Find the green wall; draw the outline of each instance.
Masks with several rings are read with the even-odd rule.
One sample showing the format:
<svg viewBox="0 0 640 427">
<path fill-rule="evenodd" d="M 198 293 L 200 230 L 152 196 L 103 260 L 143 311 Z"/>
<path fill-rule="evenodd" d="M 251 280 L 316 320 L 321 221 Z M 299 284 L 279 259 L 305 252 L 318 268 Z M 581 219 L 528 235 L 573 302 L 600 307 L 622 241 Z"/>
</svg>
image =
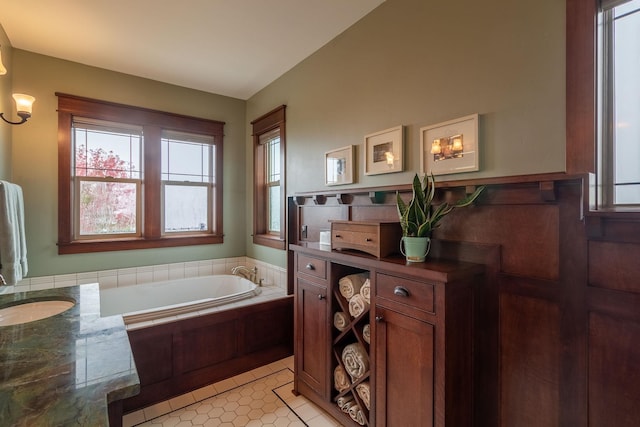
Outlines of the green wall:
<svg viewBox="0 0 640 427">
<path fill-rule="evenodd" d="M 15 114 L 15 105 L 11 96 L 12 93 L 11 84 L 12 69 L 11 58 L 12 49 L 8 39 L 2 27 L 0 25 L 0 44 L 2 55 L 2 61 L 7 70 L 7 74 L 0 77 L 0 112 L 4 113 L 4 117 L 14 121 L 17 117 Z M 11 181 L 11 138 L 12 126 L 0 121 L 0 180 L 4 180 Z"/>
<path fill-rule="evenodd" d="M 565 2 L 556 0 L 481 0 L 388 0 L 360 21 L 247 101 L 247 117 L 249 121 L 281 104 L 287 104 L 287 194 L 325 189 L 323 165 L 325 151 L 349 145 L 357 145 L 357 182 L 345 188 L 409 183 L 414 173 L 420 170 L 420 128 L 475 113 L 480 113 L 480 171 L 443 177 L 449 180 L 565 171 Z M 364 176 L 363 135 L 401 125 L 406 125 L 405 172 L 372 176 Z M 247 255 L 284 265 L 284 253 L 256 247 L 247 237 Z M 249 127 L 247 133 L 248 167 L 251 163 L 251 140 Z M 250 204 L 252 190 L 247 177 L 247 200 Z"/>
<path fill-rule="evenodd" d="M 245 255 L 285 267 L 285 252 L 253 245 L 251 235 L 252 179 L 253 162 L 250 121 L 282 104 L 287 104 L 287 193 L 322 190 L 324 186 L 323 160 L 325 151 L 349 145 L 357 145 L 356 182 L 346 188 L 410 183 L 412 175 L 420 169 L 420 127 L 476 113 L 480 113 L 480 172 L 445 176 L 449 180 L 564 171 L 565 161 L 565 3 L 561 1 L 489 0 L 483 1 L 387 0 L 363 19 L 248 100 L 240 100 L 174 86 L 14 49 L 12 58 L 4 59 L 10 74 L 0 77 L 0 107 L 13 111 L 9 92 L 22 91 L 35 95 L 34 116 L 26 125 L 14 127 L 0 124 L 0 179 L 11 179 L 24 187 L 26 207 L 30 276 L 56 274 Z M 56 91 L 225 121 L 224 221 L 225 245 L 58 256 L 55 243 L 57 239 L 57 140 Z M 406 126 L 405 173 L 363 176 L 363 135 L 402 124 Z M 5 33 L 0 31 L 3 53 L 9 48 Z"/>
<path fill-rule="evenodd" d="M 24 192 L 28 256 L 31 277 L 37 276 L 78 272 L 245 255 L 245 130 L 245 101 L 170 85 L 146 79 L 100 69 L 20 50 L 13 49 L 13 91 L 23 91 L 36 97 L 32 119 L 27 123 L 13 128 L 12 155 L 12 180 L 22 186 Z M 59 92 L 217 120 L 225 121 L 224 160 L 224 220 L 225 243 L 221 245 L 205 245 L 188 247 L 99 253 L 99 254 L 57 255 L 57 98 L 54 92 Z"/>
</svg>

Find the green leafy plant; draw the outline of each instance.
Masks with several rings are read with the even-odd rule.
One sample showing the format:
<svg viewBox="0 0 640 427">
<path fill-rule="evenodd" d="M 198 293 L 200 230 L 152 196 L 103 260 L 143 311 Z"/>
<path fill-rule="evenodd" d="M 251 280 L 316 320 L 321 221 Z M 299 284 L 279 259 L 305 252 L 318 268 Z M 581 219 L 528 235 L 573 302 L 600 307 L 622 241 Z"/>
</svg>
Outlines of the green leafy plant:
<svg viewBox="0 0 640 427">
<path fill-rule="evenodd" d="M 422 182 L 417 174 L 413 178 L 412 190 L 413 194 L 411 199 L 407 205 L 400 196 L 399 192 L 396 192 L 397 204 L 397 209 L 404 237 L 428 237 L 433 229 L 437 227 L 442 219 L 454 209 L 467 206 L 473 203 L 480 193 L 484 190 L 484 186 L 479 187 L 472 193 L 453 204 L 445 202 L 437 206 L 432 205 L 435 194 L 435 179 L 433 174 L 424 176 Z"/>
</svg>

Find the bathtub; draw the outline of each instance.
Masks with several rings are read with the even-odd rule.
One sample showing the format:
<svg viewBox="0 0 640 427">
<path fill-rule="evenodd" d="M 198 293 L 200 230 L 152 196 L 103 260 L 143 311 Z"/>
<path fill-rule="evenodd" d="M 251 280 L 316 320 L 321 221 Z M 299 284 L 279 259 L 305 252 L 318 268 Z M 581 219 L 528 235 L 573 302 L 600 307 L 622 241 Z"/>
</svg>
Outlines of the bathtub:
<svg viewBox="0 0 640 427">
<path fill-rule="evenodd" d="M 249 298 L 260 294 L 260 287 L 245 278 L 233 275 L 214 275 L 149 283 L 116 288 L 100 289 L 101 316 L 104 317 L 118 314 L 122 314 L 125 324 L 129 324 L 166 318 L 183 314 L 202 311 L 214 307 Z"/>
</svg>

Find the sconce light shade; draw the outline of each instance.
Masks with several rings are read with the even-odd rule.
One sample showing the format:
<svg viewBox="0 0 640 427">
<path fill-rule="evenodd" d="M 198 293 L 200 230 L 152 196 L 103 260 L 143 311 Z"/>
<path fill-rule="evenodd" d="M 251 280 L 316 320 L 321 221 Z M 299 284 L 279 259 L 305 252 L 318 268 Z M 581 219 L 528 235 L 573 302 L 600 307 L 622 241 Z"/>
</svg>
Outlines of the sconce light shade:
<svg viewBox="0 0 640 427">
<path fill-rule="evenodd" d="M 3 117 L 3 113 L 0 113 L 0 117 L 6 122 L 10 124 L 17 125 L 21 124 L 25 122 L 31 117 L 32 111 L 32 107 L 35 97 L 25 94 L 16 93 L 12 95 L 16 103 L 17 114 L 21 119 L 21 121 L 17 122 L 10 121 Z"/>
<path fill-rule="evenodd" d="M 35 101 L 35 97 L 25 94 L 16 93 L 12 95 L 16 103 L 17 113 L 21 118 L 23 115 L 27 115 L 27 119 L 31 116 L 32 112 L 32 106 Z"/>
<path fill-rule="evenodd" d="M 6 68 L 3 64 L 2 62 L 1 51 L 0 52 L 0 75 L 5 75 L 7 73 L 7 69 Z"/>
</svg>

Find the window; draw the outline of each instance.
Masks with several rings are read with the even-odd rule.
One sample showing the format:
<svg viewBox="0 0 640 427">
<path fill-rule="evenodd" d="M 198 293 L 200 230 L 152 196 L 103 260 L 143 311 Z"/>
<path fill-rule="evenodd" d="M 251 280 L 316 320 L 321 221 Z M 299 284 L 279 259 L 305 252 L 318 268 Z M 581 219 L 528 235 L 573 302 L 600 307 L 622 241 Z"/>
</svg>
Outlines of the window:
<svg viewBox="0 0 640 427">
<path fill-rule="evenodd" d="M 284 188 L 285 154 L 285 106 L 281 106 L 251 122 L 253 126 L 254 150 L 254 232 L 253 239 L 254 243 L 280 249 L 285 249 L 285 192 Z"/>
<path fill-rule="evenodd" d="M 78 202 L 74 204 L 75 211 L 74 232 L 76 239 L 93 239 L 120 236 L 140 236 L 141 153 L 142 131 L 140 127 L 79 118 L 73 120 L 72 131 L 74 151 L 73 198 Z"/>
<path fill-rule="evenodd" d="M 214 184 L 215 168 L 213 160 L 215 156 L 215 148 L 212 137 L 165 131 L 161 140 L 162 146 L 162 172 L 163 230 L 165 234 L 199 232 L 211 232 L 212 202 L 215 188 Z"/>
<path fill-rule="evenodd" d="M 58 246 L 60 254 L 218 243 L 223 243 L 222 224 L 222 135 L 224 123 L 72 96 L 58 93 L 59 137 L 59 231 Z"/>
<path fill-rule="evenodd" d="M 599 175 L 602 182 L 601 205 L 608 207 L 640 206 L 640 126 L 640 81 L 637 77 L 637 71 L 640 67 L 640 0 L 625 1 L 617 0 L 603 0 L 599 31 L 599 79 L 600 97 L 599 110 L 600 114 Z"/>
</svg>

